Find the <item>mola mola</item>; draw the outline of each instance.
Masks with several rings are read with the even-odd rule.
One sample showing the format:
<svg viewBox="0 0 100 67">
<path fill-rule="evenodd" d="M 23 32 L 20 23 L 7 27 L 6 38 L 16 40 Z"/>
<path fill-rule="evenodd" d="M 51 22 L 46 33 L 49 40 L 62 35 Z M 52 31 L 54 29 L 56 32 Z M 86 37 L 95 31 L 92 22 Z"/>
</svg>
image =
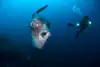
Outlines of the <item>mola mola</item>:
<svg viewBox="0 0 100 67">
<path fill-rule="evenodd" d="M 43 7 L 42 7 L 34 13 L 33 12 L 31 24 L 30 25 L 32 33 L 32 45 L 37 48 L 40 49 L 42 49 L 47 40 L 51 35 L 50 30 L 50 23 L 48 22 L 49 21 L 39 15 L 40 12 L 47 8 L 48 5 L 47 5 Z"/>
</svg>

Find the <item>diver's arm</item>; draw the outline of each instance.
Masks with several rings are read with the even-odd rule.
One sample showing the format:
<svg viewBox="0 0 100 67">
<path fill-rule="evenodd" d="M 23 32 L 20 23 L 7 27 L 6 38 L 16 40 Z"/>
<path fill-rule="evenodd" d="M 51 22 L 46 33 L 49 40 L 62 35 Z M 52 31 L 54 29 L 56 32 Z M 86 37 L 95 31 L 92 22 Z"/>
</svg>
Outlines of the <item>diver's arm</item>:
<svg viewBox="0 0 100 67">
<path fill-rule="evenodd" d="M 68 23 L 68 26 L 71 27 L 75 27 L 74 24 L 70 23 Z"/>
<path fill-rule="evenodd" d="M 78 29 L 81 27 L 76 25 L 75 27 Z"/>
</svg>

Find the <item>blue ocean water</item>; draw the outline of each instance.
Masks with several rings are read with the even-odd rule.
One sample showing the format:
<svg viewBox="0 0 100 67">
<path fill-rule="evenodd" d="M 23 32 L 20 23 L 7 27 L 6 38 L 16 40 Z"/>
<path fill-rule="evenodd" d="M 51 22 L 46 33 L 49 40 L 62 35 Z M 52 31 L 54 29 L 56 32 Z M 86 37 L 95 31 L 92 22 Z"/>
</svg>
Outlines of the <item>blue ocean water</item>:
<svg viewBox="0 0 100 67">
<path fill-rule="evenodd" d="M 52 0 L 0 0 L 0 67 L 100 67 L 100 45 L 100 31 L 99 33 L 100 25 L 100 18 L 100 7 L 99 3 L 100 1 L 96 0 Z M 29 25 L 32 18 L 32 14 L 38 9 L 44 5 L 48 5 L 48 8 L 39 14 L 42 16 L 46 18 L 50 22 L 51 28 L 51 37 L 50 37 L 42 50 L 35 49 L 32 45 L 31 42 L 31 31 Z M 72 28 L 68 28 L 67 25 L 68 22 L 74 23 L 75 24 L 76 23 L 86 15 L 88 15 L 92 22 L 92 26 L 91 28 L 86 30 L 82 33 L 78 39 L 75 39 L 75 34 L 76 30 Z M 82 12 L 82 15 L 80 15 L 72 11 L 72 7 L 76 4 L 79 7 Z"/>
</svg>

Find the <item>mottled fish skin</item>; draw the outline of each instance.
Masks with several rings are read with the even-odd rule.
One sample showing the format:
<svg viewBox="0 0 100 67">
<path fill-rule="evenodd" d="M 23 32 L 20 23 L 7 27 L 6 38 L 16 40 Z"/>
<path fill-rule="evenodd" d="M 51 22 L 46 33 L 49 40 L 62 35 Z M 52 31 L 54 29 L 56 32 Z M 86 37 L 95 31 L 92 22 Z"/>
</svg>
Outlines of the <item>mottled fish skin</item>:
<svg viewBox="0 0 100 67">
<path fill-rule="evenodd" d="M 34 42 L 33 46 L 35 46 L 35 47 L 40 49 L 43 48 L 44 45 L 47 40 L 50 36 L 50 30 L 47 25 L 46 23 L 49 23 L 45 21 L 47 20 L 43 19 L 40 17 L 38 18 L 34 18 L 36 19 L 32 20 L 31 24 L 32 36 L 32 41 Z M 44 36 L 44 39 L 41 35 L 41 32 L 42 34 L 44 32 L 48 33 Z M 42 19 L 41 21 L 40 18 Z"/>
</svg>

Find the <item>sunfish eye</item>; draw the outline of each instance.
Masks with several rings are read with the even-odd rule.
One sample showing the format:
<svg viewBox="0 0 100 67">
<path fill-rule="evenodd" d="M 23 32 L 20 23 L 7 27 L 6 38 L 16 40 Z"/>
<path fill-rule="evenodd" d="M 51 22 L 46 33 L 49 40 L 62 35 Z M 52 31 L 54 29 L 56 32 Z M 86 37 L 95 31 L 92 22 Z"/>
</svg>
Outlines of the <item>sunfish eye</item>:
<svg viewBox="0 0 100 67">
<path fill-rule="evenodd" d="M 47 33 L 48 32 L 45 32 L 41 33 L 41 36 L 44 37 Z"/>
</svg>

